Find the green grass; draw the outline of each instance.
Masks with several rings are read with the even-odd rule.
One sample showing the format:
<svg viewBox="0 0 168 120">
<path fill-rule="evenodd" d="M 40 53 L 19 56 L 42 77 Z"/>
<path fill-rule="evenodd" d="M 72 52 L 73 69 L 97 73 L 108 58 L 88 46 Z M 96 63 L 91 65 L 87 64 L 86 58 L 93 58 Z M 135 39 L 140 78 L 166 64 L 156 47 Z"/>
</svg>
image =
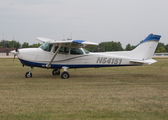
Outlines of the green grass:
<svg viewBox="0 0 168 120">
<path fill-rule="evenodd" d="M 143 66 L 131 67 L 120 67 L 102 68 L 96 69 L 92 68 L 86 69 L 67 69 L 70 74 L 70 79 L 61 79 L 60 76 L 52 76 L 52 70 L 48 69 L 34 68 L 34 71 L 32 71 L 33 77 L 31 78 L 25 78 L 25 74 L 29 69 L 29 67 L 22 67 L 21 63 L 17 60 L 16 58 L 14 64 L 12 59 L 2 59 L 1 57 L 0 62 L 0 119 L 17 120 L 45 120 L 43 119 L 52 120 L 56 119 L 71 120 L 77 119 L 98 120 L 102 119 L 111 120 L 111 119 L 118 120 L 122 119 L 131 120 L 135 120 L 139 119 L 146 120 L 164 120 L 168 119 L 168 58 L 160 59 L 156 59 L 158 62 L 149 66 L 147 65 Z"/>
</svg>

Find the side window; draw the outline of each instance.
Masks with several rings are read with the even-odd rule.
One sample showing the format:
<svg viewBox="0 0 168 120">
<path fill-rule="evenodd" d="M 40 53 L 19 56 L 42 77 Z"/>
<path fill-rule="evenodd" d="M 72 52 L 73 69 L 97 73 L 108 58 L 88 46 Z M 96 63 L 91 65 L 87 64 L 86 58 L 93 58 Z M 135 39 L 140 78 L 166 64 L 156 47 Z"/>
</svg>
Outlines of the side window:
<svg viewBox="0 0 168 120">
<path fill-rule="evenodd" d="M 87 50 L 83 48 L 83 49 L 87 55 L 88 53 L 89 55 L 89 51 L 87 51 Z"/>
<path fill-rule="evenodd" d="M 69 48 L 65 47 L 61 47 L 61 50 L 60 48 L 59 53 L 66 54 L 70 53 L 69 52 Z"/>
<path fill-rule="evenodd" d="M 71 48 L 71 49 L 70 53 L 76 55 L 78 55 L 83 54 L 82 50 L 77 48 Z"/>
</svg>

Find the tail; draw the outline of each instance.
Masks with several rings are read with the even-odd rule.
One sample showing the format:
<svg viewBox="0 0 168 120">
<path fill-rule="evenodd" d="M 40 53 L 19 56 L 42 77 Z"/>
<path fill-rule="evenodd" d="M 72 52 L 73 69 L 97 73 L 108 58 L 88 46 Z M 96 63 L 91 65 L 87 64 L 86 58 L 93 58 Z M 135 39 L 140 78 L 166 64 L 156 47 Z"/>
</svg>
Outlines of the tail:
<svg viewBox="0 0 168 120">
<path fill-rule="evenodd" d="M 133 62 L 148 64 L 151 64 L 155 62 L 156 62 L 156 61 L 152 59 L 152 57 L 155 51 L 161 36 L 159 35 L 149 34 L 151 35 L 147 35 L 149 36 L 144 40 L 133 50 L 132 51 L 132 58 L 134 58 L 130 61 Z"/>
</svg>

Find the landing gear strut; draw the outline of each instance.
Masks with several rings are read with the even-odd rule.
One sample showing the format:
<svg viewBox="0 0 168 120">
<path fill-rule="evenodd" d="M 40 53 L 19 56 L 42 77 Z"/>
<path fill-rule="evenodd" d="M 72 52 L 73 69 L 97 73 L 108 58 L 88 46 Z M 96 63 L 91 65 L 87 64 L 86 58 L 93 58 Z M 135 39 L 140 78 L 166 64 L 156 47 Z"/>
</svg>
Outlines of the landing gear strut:
<svg viewBox="0 0 168 120">
<path fill-rule="evenodd" d="M 53 75 L 60 75 L 60 69 L 54 69 L 52 72 Z"/>
<path fill-rule="evenodd" d="M 32 76 L 31 70 L 32 68 L 31 66 L 29 72 L 26 72 L 25 77 L 27 78 L 31 78 Z"/>
</svg>

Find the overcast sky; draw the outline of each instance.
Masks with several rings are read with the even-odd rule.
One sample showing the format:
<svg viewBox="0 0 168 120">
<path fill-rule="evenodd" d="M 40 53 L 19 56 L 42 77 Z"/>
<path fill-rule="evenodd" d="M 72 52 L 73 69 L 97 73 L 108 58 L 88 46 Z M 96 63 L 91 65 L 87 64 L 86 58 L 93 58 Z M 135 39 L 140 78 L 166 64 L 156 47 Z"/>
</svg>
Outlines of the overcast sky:
<svg viewBox="0 0 168 120">
<path fill-rule="evenodd" d="M 162 36 L 160 41 L 168 45 L 168 0 L 0 0 L 0 35 L 1 41 L 4 37 L 4 39 L 12 40 L 14 35 L 14 40 L 18 40 L 22 43 L 24 42 L 28 42 L 31 44 L 40 42 L 35 39 L 37 37 L 45 37 L 57 40 L 61 40 L 64 38 L 71 38 L 71 34 L 73 39 L 90 41 L 98 43 L 108 41 L 122 42 L 121 43 L 124 48 L 126 44 L 136 45 L 147 36 L 151 33 L 157 34 Z"/>
</svg>

